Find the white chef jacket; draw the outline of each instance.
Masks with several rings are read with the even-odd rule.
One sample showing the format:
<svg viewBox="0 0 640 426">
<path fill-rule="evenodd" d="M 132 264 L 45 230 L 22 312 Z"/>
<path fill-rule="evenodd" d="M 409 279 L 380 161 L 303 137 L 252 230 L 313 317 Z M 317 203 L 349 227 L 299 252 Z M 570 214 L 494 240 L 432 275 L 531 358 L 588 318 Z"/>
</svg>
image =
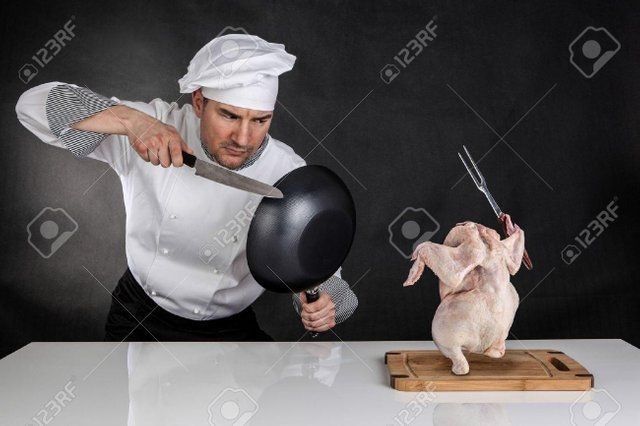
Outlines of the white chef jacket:
<svg viewBox="0 0 640 426">
<path fill-rule="evenodd" d="M 158 305 L 175 315 L 196 320 L 223 318 L 240 312 L 256 300 L 264 290 L 250 274 L 246 258 L 246 239 L 251 216 L 260 201 L 261 196 L 210 181 L 195 175 L 194 169 L 185 166 L 164 168 L 143 161 L 129 144 L 128 137 L 121 135 L 108 135 L 87 156 L 107 163 L 117 172 L 122 185 L 126 215 L 126 256 L 128 265 L 137 282 Z M 112 96 L 111 100 L 144 112 L 167 124 L 174 126 L 199 160 L 211 162 L 201 146 L 200 121 L 189 104 L 181 106 L 156 99 L 148 103 L 123 101 Z M 53 82 L 31 88 L 20 97 L 16 107 L 17 116 L 22 124 L 44 142 L 57 147 L 70 148 L 51 131 L 46 109 L 47 98 L 52 88 L 67 83 Z M 306 164 L 288 145 L 269 136 L 266 146 L 254 163 L 238 171 L 242 175 L 271 184 L 290 171 Z M 94 133 L 67 128 L 61 132 Z M 73 105 L 65 105 L 66 110 L 71 110 Z M 335 275 L 340 278 L 340 268 Z"/>
</svg>

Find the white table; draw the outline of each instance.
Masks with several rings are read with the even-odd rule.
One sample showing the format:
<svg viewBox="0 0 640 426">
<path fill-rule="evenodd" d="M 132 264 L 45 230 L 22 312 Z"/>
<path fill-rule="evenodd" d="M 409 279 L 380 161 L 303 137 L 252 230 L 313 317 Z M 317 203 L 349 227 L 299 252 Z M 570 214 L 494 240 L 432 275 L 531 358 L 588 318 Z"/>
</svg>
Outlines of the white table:
<svg viewBox="0 0 640 426">
<path fill-rule="evenodd" d="M 206 425 L 213 424 L 306 425 L 310 424 L 383 425 L 421 424 L 554 425 L 579 424 L 640 425 L 640 350 L 621 340 L 530 340 L 508 342 L 506 347 L 514 349 L 557 349 L 576 359 L 595 376 L 595 390 L 588 392 L 465 392 L 407 393 L 391 389 L 383 358 L 386 351 L 405 349 L 435 349 L 432 342 L 387 341 L 383 342 L 216 343 L 65 343 L 61 342 L 33 343 L 0 360 L 0 425 Z"/>
</svg>

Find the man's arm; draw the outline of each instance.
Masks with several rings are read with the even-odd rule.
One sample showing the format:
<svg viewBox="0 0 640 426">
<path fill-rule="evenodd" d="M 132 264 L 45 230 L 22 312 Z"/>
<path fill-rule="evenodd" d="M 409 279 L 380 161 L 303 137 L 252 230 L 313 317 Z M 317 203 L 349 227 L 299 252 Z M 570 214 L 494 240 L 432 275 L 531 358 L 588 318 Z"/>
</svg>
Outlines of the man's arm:
<svg viewBox="0 0 640 426">
<path fill-rule="evenodd" d="M 72 127 L 77 130 L 103 133 L 124 135 L 128 137 L 129 142 L 141 158 L 148 162 L 165 167 L 172 165 L 179 167 L 183 165 L 182 150 L 193 153 L 173 126 L 168 125 L 145 113 L 124 105 L 116 105 L 76 123 Z"/>
<path fill-rule="evenodd" d="M 98 133 L 77 131 L 69 128 L 70 124 L 97 113 L 116 104 L 116 102 L 82 88 L 58 82 L 52 82 L 33 87 L 22 94 L 16 105 L 16 113 L 19 120 L 26 128 L 47 144 L 69 149 L 77 156 L 85 156 L 96 148 L 108 135 Z"/>
<path fill-rule="evenodd" d="M 297 313 L 302 317 L 305 326 L 315 324 L 311 328 L 315 331 L 322 331 L 342 322 L 349 318 L 356 311 L 358 304 L 358 299 L 347 282 L 337 275 L 333 275 L 327 280 L 319 286 L 320 290 L 320 299 L 316 302 L 307 305 L 304 293 L 292 295 L 294 308 Z M 326 296 L 333 305 L 333 307 L 327 305 L 327 303 L 322 303 Z M 314 309 L 313 306 L 317 303 L 324 307 L 320 309 Z M 304 306 L 307 308 L 305 312 Z"/>
<path fill-rule="evenodd" d="M 65 83 L 54 82 L 37 86 L 25 92 L 17 102 L 16 111 L 19 120 L 29 130 L 46 143 L 67 148 L 80 158 L 91 154 L 109 135 L 122 135 L 128 137 L 129 143 L 144 160 L 156 165 L 161 164 L 165 167 L 182 165 L 182 150 L 192 153 L 175 128 L 165 124 L 145 112 L 135 109 L 93 92 L 88 89 Z"/>
</svg>

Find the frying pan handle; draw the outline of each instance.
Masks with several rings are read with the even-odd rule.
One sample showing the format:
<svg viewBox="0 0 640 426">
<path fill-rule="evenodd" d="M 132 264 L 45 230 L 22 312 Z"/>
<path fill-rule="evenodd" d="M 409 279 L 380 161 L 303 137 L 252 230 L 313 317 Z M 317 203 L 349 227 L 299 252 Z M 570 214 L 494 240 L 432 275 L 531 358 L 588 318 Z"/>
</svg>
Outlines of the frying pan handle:
<svg viewBox="0 0 640 426">
<path fill-rule="evenodd" d="M 183 163 L 188 166 L 192 168 L 196 167 L 195 166 L 196 160 L 197 159 L 195 156 L 184 151 L 182 151 Z"/>
<path fill-rule="evenodd" d="M 306 299 L 307 299 L 307 303 L 312 303 L 318 300 L 320 296 L 320 294 L 319 287 L 315 287 L 315 288 L 305 291 Z"/>
<path fill-rule="evenodd" d="M 305 294 L 307 302 L 308 303 L 312 303 L 318 300 L 320 296 L 320 291 L 319 287 L 313 287 L 315 288 L 305 291 Z M 316 338 L 318 336 L 318 332 L 312 332 L 311 335 L 312 338 Z"/>
<path fill-rule="evenodd" d="M 506 237 L 510 236 L 509 232 L 507 228 L 506 220 L 506 216 L 503 212 L 500 217 L 498 219 L 502 226 L 503 235 Z M 530 258 L 526 249 L 526 247 L 523 253 L 523 255 L 522 262 L 528 270 L 531 270 L 533 266 Z"/>
</svg>

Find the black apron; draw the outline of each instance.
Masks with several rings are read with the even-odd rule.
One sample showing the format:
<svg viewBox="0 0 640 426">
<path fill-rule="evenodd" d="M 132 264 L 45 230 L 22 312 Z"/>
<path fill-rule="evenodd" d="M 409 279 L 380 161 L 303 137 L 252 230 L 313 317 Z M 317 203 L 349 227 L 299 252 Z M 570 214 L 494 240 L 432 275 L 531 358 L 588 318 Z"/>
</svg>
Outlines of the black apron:
<svg viewBox="0 0 640 426">
<path fill-rule="evenodd" d="M 238 341 L 272 341 L 274 340 L 259 327 L 253 310 L 251 306 L 236 314 L 226 318 L 199 321 L 189 319 L 172 314 L 156 304 L 144 291 L 127 267 L 126 273 L 122 276 L 112 294 L 112 301 L 105 327 L 105 341 Z"/>
</svg>

